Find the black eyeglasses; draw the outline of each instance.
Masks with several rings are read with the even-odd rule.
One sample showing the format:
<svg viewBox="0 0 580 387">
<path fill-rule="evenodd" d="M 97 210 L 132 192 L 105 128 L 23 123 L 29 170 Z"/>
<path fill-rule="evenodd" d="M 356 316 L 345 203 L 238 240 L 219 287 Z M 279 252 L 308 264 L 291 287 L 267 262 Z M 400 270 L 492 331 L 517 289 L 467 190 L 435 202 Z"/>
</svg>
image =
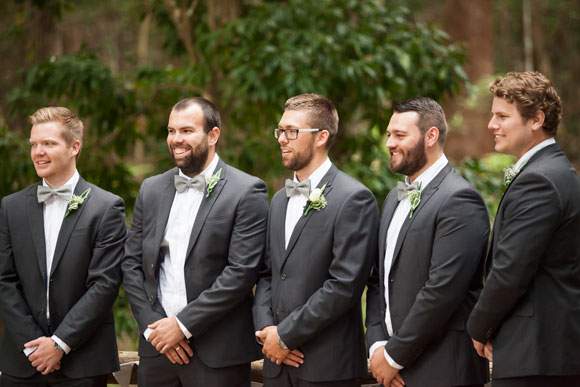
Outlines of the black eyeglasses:
<svg viewBox="0 0 580 387">
<path fill-rule="evenodd" d="M 299 131 L 300 132 L 314 132 L 321 131 L 321 129 L 314 128 L 310 129 L 283 129 L 278 128 L 274 129 L 274 135 L 276 139 L 280 138 L 284 134 L 287 140 L 292 140 L 297 139 Z"/>
</svg>

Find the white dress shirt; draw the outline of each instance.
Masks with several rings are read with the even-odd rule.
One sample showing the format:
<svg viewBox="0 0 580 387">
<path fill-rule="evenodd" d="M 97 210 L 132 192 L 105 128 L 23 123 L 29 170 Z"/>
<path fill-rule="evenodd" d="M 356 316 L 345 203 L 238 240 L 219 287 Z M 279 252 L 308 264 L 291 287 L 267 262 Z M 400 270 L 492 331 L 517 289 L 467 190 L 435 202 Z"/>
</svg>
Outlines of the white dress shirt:
<svg viewBox="0 0 580 387">
<path fill-rule="evenodd" d="M 160 266 L 159 277 L 158 298 L 167 316 L 174 317 L 187 305 L 187 297 L 185 281 L 184 268 L 187 256 L 187 250 L 191 235 L 192 229 L 202 201 L 206 193 L 190 188 L 182 192 L 175 192 L 162 244 L 169 247 L 165 249 L 165 256 Z M 214 158 L 205 170 L 200 173 L 205 177 L 212 176 L 217 166 L 219 157 L 216 153 Z M 176 316 L 177 323 L 187 339 L 193 336 Z M 152 330 L 148 328 L 143 334 L 147 341 Z M 179 175 L 189 179 L 183 172 L 179 169 Z"/>
<path fill-rule="evenodd" d="M 305 211 L 304 208 L 307 202 L 307 197 L 302 194 L 297 194 L 290 197 L 288 202 L 286 214 L 285 227 L 285 247 L 287 248 L 293 231 L 298 221 L 303 215 Z M 306 179 L 310 179 L 311 185 L 311 192 L 318 186 L 324 176 L 332 166 L 331 160 L 327 157 L 325 161 Z M 294 182 L 298 183 L 296 173 L 294 173 Z"/>
<path fill-rule="evenodd" d="M 45 241 L 46 259 L 46 281 L 47 279 L 46 287 L 47 291 L 46 296 L 46 315 L 47 321 L 50 321 L 50 306 L 49 299 L 51 271 L 54 254 L 59 233 L 63 222 L 70 198 L 66 201 L 58 196 L 53 196 L 43 203 L 43 220 Z M 75 170 L 74 174 L 62 187 L 70 186 L 73 193 L 79 179 L 79 173 Z M 67 355 L 70 352 L 71 348 L 54 334 L 51 338 L 64 350 Z M 28 357 L 38 347 L 24 348 L 24 352 Z M 43 178 L 43 186 L 56 189 L 61 187 L 50 187 Z"/>
<path fill-rule="evenodd" d="M 542 149 L 548 146 L 556 143 L 555 139 L 552 137 L 541 142 L 533 147 L 524 154 L 516 163 L 514 167 L 518 171 L 526 164 L 533 155 Z"/>
<path fill-rule="evenodd" d="M 384 260 L 384 281 L 386 308 L 385 321 L 389 336 L 393 336 L 393 330 L 390 312 L 389 297 L 389 276 L 394 255 L 395 248 L 401 228 L 408 217 L 411 209 L 410 199 L 406 197 L 401 200 L 397 206 L 388 228 L 386 239 L 386 248 Z M 414 180 L 421 184 L 422 192 L 427 186 L 448 163 L 447 157 L 443 154 L 436 162 Z M 394 361 L 385 350 L 384 355 L 391 366 L 398 369 L 404 368 Z M 387 341 L 378 341 L 372 345 L 369 351 L 370 358 L 376 349 L 382 345 L 386 345 Z M 405 181 L 409 184 L 409 180 L 406 176 Z"/>
</svg>

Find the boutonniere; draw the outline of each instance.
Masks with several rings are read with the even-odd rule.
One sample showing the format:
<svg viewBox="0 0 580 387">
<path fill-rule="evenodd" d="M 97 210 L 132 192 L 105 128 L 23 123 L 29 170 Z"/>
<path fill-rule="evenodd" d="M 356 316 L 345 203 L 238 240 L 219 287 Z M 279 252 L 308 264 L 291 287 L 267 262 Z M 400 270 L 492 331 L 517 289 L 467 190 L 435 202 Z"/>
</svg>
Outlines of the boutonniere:
<svg viewBox="0 0 580 387">
<path fill-rule="evenodd" d="M 411 190 L 406 193 L 406 195 L 409 199 L 411 204 L 411 209 L 409 219 L 413 218 L 414 211 L 418 206 L 420 203 L 422 190 L 421 183 L 419 183 L 418 188 L 414 189 Z"/>
<path fill-rule="evenodd" d="M 327 182 L 320 188 L 316 188 L 309 194 L 307 203 L 306 204 L 306 209 L 304 213 L 305 217 L 311 209 L 315 209 L 315 210 L 319 211 L 323 209 L 327 206 L 327 201 L 323 194 L 324 191 L 327 185 Z"/>
<path fill-rule="evenodd" d="M 206 181 L 207 189 L 205 197 L 209 197 L 213 189 L 219 180 L 221 175 L 222 168 L 221 168 L 214 174 L 206 177 Z"/>
<path fill-rule="evenodd" d="M 67 217 L 71 211 L 78 209 L 78 208 L 85 200 L 91 190 L 91 188 L 89 188 L 86 190 L 79 196 L 73 194 L 70 201 L 69 202 L 67 210 L 65 214 L 65 217 Z"/>
<path fill-rule="evenodd" d="M 507 168 L 504 169 L 504 185 L 507 187 L 513 180 L 516 177 L 520 170 L 516 168 L 516 167 L 512 165 Z"/>
</svg>

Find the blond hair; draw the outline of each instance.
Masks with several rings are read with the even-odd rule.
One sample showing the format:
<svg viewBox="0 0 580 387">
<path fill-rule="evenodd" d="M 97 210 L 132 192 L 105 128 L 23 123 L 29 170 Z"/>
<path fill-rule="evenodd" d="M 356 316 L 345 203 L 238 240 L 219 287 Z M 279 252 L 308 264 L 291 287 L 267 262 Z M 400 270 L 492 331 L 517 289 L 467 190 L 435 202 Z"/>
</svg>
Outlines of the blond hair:
<svg viewBox="0 0 580 387">
<path fill-rule="evenodd" d="M 29 118 L 31 124 L 35 125 L 48 122 L 56 122 L 62 124 L 64 129 L 61 133 L 68 147 L 72 146 L 75 141 L 79 141 L 82 148 L 83 138 L 83 132 L 84 126 L 82 121 L 70 110 L 64 107 L 46 107 L 39 109 L 33 114 Z"/>
</svg>

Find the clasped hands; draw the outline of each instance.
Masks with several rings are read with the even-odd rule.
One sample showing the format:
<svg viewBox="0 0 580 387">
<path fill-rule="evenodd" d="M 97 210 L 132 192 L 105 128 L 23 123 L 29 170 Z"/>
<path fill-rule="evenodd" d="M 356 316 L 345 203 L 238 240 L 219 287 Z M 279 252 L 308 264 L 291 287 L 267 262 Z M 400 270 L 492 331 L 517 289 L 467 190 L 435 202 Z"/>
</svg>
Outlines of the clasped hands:
<svg viewBox="0 0 580 387">
<path fill-rule="evenodd" d="M 155 349 L 162 354 L 166 355 L 169 361 L 174 364 L 189 364 L 190 359 L 193 355 L 193 351 L 189 344 L 175 317 L 168 317 L 159 320 L 147 326 L 152 331 L 148 338 L 148 340 Z"/>
<path fill-rule="evenodd" d="M 25 343 L 24 348 L 37 348 L 27 357 L 32 366 L 36 368 L 40 372 L 45 375 L 60 369 L 60 362 L 65 352 L 56 349 L 54 344 L 56 343 L 49 337 L 40 337 L 36 339 Z"/>
<path fill-rule="evenodd" d="M 491 340 L 487 341 L 488 342 L 484 344 L 474 339 L 472 339 L 473 344 L 475 349 L 479 356 L 486 358 L 491 362 L 493 361 L 493 348 Z"/>
<path fill-rule="evenodd" d="M 402 387 L 406 385 L 399 373 L 398 369 L 391 366 L 384 355 L 385 346 L 381 346 L 376 349 L 372 355 L 370 363 L 371 363 L 371 370 L 374 378 L 385 387 Z"/>
<path fill-rule="evenodd" d="M 304 356 L 302 352 L 296 349 L 292 350 L 282 348 L 278 343 L 278 335 L 277 326 L 266 326 L 261 330 L 256 332 L 255 334 L 258 339 L 263 345 L 262 353 L 265 354 L 268 359 L 278 365 L 283 364 L 298 368 L 302 364 L 304 363 Z"/>
</svg>

